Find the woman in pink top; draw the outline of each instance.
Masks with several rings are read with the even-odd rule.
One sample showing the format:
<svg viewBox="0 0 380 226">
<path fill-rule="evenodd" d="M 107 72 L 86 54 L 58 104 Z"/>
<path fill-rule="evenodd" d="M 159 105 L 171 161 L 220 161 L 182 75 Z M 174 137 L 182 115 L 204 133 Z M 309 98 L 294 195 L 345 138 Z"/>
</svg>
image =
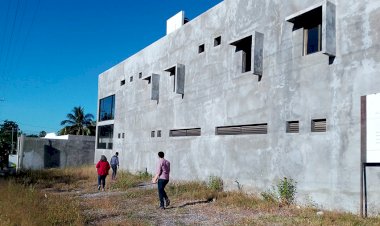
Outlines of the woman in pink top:
<svg viewBox="0 0 380 226">
<path fill-rule="evenodd" d="M 156 174 L 154 178 L 152 180 L 153 183 L 157 183 L 158 187 L 158 193 L 160 201 L 160 209 L 166 209 L 164 208 L 170 205 L 170 201 L 165 191 L 165 187 L 169 181 L 170 167 L 170 163 L 168 160 L 164 159 L 164 155 L 163 151 L 158 153 L 159 160 L 157 164 L 156 170 Z M 164 204 L 164 200 L 165 202 L 165 207 Z"/>
</svg>

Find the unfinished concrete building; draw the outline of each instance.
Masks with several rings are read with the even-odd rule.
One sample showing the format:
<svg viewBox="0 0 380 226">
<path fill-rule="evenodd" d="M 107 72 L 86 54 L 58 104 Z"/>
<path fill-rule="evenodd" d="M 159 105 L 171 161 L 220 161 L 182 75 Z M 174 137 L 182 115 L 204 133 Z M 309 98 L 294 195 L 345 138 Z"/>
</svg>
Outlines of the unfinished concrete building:
<svg viewBox="0 0 380 226">
<path fill-rule="evenodd" d="M 99 75 L 97 139 L 95 161 L 103 154 L 109 157 L 116 151 L 120 152 L 121 168 L 132 171 L 154 171 L 158 151 L 164 151 L 171 162 L 173 180 L 206 180 L 210 175 L 222 177 L 226 189 L 237 189 L 237 181 L 245 191 L 260 192 L 268 189 L 283 177 L 290 177 L 297 181 L 297 199 L 299 203 L 314 202 L 320 207 L 358 212 L 360 207 L 361 147 L 361 96 L 380 92 L 380 48 L 380 1 L 326 0 L 225 0 L 201 15 L 186 22 L 183 11 L 168 20 L 168 34 L 139 52 Z M 368 183 L 368 209 L 374 212 L 380 210 L 380 168 L 372 168 L 367 171 Z"/>
</svg>

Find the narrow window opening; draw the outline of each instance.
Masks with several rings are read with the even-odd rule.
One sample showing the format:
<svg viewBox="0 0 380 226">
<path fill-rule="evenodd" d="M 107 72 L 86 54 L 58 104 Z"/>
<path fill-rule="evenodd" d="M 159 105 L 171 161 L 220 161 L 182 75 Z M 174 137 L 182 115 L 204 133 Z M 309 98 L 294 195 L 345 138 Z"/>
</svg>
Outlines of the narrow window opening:
<svg viewBox="0 0 380 226">
<path fill-rule="evenodd" d="M 151 136 L 152 138 L 155 137 L 155 131 L 151 131 Z"/>
<path fill-rule="evenodd" d="M 121 137 L 121 134 L 119 132 L 118 134 L 118 139 L 122 138 Z"/>
<path fill-rule="evenodd" d="M 133 80 L 133 76 L 130 77 L 130 82 L 134 81 Z"/>
<path fill-rule="evenodd" d="M 161 130 L 158 130 L 157 133 L 157 137 L 161 137 Z"/>
<path fill-rule="evenodd" d="M 286 126 L 286 132 L 289 133 L 299 133 L 299 121 L 287 121 Z"/>
<path fill-rule="evenodd" d="M 123 80 L 120 82 L 120 86 L 126 85 L 125 84 L 125 80 Z"/>
<path fill-rule="evenodd" d="M 217 37 L 214 39 L 214 47 L 219 46 L 221 43 L 221 36 Z"/>
<path fill-rule="evenodd" d="M 267 134 L 267 131 L 268 127 L 267 123 L 263 123 L 259 124 L 240 125 L 232 126 L 228 126 L 216 127 L 216 135 L 235 135 L 254 134 Z"/>
<path fill-rule="evenodd" d="M 125 133 L 122 133 L 122 137 L 124 140 L 125 136 Z"/>
<path fill-rule="evenodd" d="M 139 79 L 143 78 L 142 77 L 142 72 L 140 72 L 139 75 Z"/>
<path fill-rule="evenodd" d="M 311 132 L 326 132 L 327 128 L 327 123 L 326 119 L 312 119 L 311 122 Z"/>
<path fill-rule="evenodd" d="M 173 92 L 175 92 L 176 82 L 176 75 L 175 77 L 176 70 L 176 66 L 175 66 L 173 67 L 172 67 L 168 69 L 165 70 L 165 71 L 170 73 L 170 76 L 173 76 Z"/>
<path fill-rule="evenodd" d="M 201 45 L 199 45 L 198 49 L 198 53 L 203 53 L 205 49 L 205 45 L 203 44 Z"/>
<path fill-rule="evenodd" d="M 191 128 L 189 129 L 176 129 L 170 130 L 169 135 L 171 137 L 189 136 L 200 136 L 201 134 L 201 128 Z"/>
<path fill-rule="evenodd" d="M 236 46 L 236 48 L 235 52 L 243 51 L 242 52 L 242 61 L 241 59 L 242 73 L 244 73 L 250 71 L 251 71 L 252 53 L 252 36 L 249 36 L 247 37 L 232 43 L 230 44 Z"/>
</svg>

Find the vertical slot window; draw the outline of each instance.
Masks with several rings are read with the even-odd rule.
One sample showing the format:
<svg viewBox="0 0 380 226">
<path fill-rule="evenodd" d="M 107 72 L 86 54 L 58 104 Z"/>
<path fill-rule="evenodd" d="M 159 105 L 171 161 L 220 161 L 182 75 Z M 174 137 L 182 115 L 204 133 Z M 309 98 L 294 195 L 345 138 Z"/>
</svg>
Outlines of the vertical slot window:
<svg viewBox="0 0 380 226">
<path fill-rule="evenodd" d="M 205 45 L 203 44 L 201 45 L 199 45 L 198 50 L 198 52 L 199 54 L 204 52 L 205 50 Z"/>
<path fill-rule="evenodd" d="M 219 46 L 221 43 L 221 36 L 217 37 L 214 39 L 214 47 Z"/>
</svg>

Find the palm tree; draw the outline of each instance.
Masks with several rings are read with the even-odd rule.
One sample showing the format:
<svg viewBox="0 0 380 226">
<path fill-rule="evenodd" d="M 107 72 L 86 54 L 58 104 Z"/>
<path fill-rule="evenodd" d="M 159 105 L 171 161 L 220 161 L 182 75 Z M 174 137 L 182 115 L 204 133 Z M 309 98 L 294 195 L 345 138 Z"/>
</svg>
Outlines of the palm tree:
<svg viewBox="0 0 380 226">
<path fill-rule="evenodd" d="M 93 133 L 94 120 L 93 122 L 94 115 L 90 114 L 85 114 L 84 112 L 84 108 L 80 106 L 73 108 L 72 113 L 67 114 L 67 119 L 62 121 L 60 125 L 65 126 L 65 127 L 61 129 L 59 133 L 62 135 L 68 135 L 66 134 L 77 135 L 96 135 L 91 133 Z"/>
</svg>

